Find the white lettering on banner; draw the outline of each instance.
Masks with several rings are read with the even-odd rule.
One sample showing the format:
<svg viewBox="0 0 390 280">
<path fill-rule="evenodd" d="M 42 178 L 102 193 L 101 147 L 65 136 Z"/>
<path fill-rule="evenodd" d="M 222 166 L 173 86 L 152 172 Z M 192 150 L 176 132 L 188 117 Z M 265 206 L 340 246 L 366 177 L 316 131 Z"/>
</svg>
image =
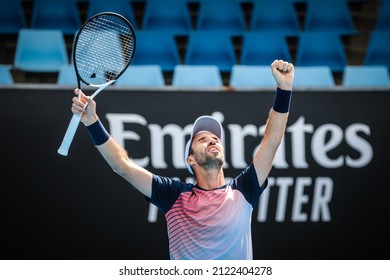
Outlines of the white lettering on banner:
<svg viewBox="0 0 390 280">
<path fill-rule="evenodd" d="M 360 134 L 370 135 L 370 129 L 367 125 L 359 123 L 353 124 L 347 127 L 345 133 L 340 127 L 335 124 L 324 124 L 319 126 L 315 131 L 313 125 L 305 123 L 304 117 L 300 117 L 297 121 L 286 129 L 286 133 L 291 134 L 291 140 L 292 166 L 295 168 L 305 169 L 309 168 L 306 158 L 306 152 L 305 145 L 306 139 L 305 134 L 312 134 L 311 147 L 311 153 L 315 161 L 321 166 L 327 168 L 337 168 L 344 165 L 356 168 L 360 168 L 370 163 L 373 156 L 373 150 L 369 142 L 363 138 Z M 141 166 L 145 167 L 150 164 L 150 159 L 153 167 L 159 169 L 167 169 L 168 165 L 165 160 L 164 137 L 169 135 L 172 140 L 172 163 L 174 168 L 185 169 L 185 164 L 183 154 L 185 143 L 185 137 L 189 135 L 191 131 L 191 124 L 186 126 L 184 129 L 175 124 L 169 124 L 163 127 L 157 124 L 148 124 L 144 117 L 134 114 L 113 114 L 111 113 L 106 115 L 109 122 L 111 135 L 124 147 L 126 140 L 139 141 L 143 141 L 136 132 L 128 130 L 124 130 L 124 123 L 138 124 L 148 128 L 150 133 L 151 147 L 150 157 L 146 155 L 142 158 L 134 158 L 133 160 Z M 248 163 L 245 159 L 245 143 L 244 138 L 250 136 L 255 138 L 264 136 L 265 125 L 258 128 L 253 125 L 248 125 L 242 126 L 235 124 L 227 125 L 230 133 L 231 162 L 232 168 L 241 169 L 246 167 Z M 273 167 L 283 169 L 289 168 L 286 158 L 286 149 L 285 137 L 282 142 L 276 154 Z M 344 141 L 358 154 L 355 159 L 348 155 L 339 155 L 335 159 L 331 159 L 327 154 L 339 146 Z M 253 152 L 257 150 L 257 146 Z"/>
<path fill-rule="evenodd" d="M 353 124 L 346 128 L 345 137 L 344 137 L 342 129 L 334 124 L 326 124 L 319 127 L 315 132 L 313 136 L 311 152 L 316 161 L 317 162 L 324 167 L 331 168 L 335 168 L 343 166 L 346 162 L 347 166 L 358 168 L 367 165 L 371 160 L 373 156 L 373 152 L 372 148 L 367 141 L 366 141 L 357 134 L 362 133 L 370 136 L 370 129 L 367 125 L 359 124 Z M 344 157 L 340 155 L 337 159 L 331 160 L 325 154 L 340 145 L 344 138 L 346 142 L 360 154 L 360 158 L 353 159 L 348 155 Z M 330 138 L 327 143 L 325 143 L 326 135 L 329 134 Z"/>
<path fill-rule="evenodd" d="M 170 124 L 166 125 L 163 129 L 162 127 L 156 124 L 151 124 L 148 126 L 151 134 L 152 143 L 151 148 L 152 162 L 152 166 L 156 168 L 162 169 L 166 169 L 169 165 L 165 162 L 164 145 L 164 137 L 168 135 L 171 136 L 173 149 L 172 150 L 173 154 L 172 157 L 173 165 L 184 169 L 184 157 L 183 153 L 185 146 L 185 135 L 191 133 L 191 127 L 187 126 L 183 131 L 178 125 Z"/>
<path fill-rule="evenodd" d="M 312 143 L 311 152 L 315 160 L 322 166 L 329 168 L 335 168 L 343 166 L 344 162 L 342 155 L 333 160 L 326 156 L 329 152 L 338 147 L 343 140 L 343 132 L 341 128 L 333 124 L 326 124 L 319 127 L 314 134 Z M 326 139 L 326 134 L 331 135 L 327 141 Z"/>
<path fill-rule="evenodd" d="M 371 133 L 370 127 L 366 124 L 358 123 L 351 124 L 345 128 L 345 132 L 338 124 L 325 123 L 316 128 L 311 124 L 305 123 L 305 119 L 302 115 L 292 124 L 285 129 L 291 140 L 287 144 L 284 136 L 275 157 L 273 167 L 277 169 L 285 169 L 289 168 L 306 169 L 310 168 L 307 158 L 307 152 L 310 151 L 312 157 L 316 163 L 322 167 L 330 169 L 345 166 L 356 168 L 361 168 L 369 164 L 373 157 L 373 148 L 366 139 Z M 286 220 L 287 202 L 292 200 L 291 221 L 295 222 L 316 221 L 331 221 L 329 206 L 333 191 L 333 179 L 325 177 L 318 177 L 313 179 L 308 177 L 281 177 L 277 178 L 269 178 L 269 188 L 262 194 L 259 205 L 257 221 L 264 222 L 269 219 L 268 214 L 270 189 L 279 189 L 275 207 L 275 221 L 282 222 Z M 157 169 L 166 169 L 170 166 L 166 161 L 166 146 L 165 139 L 170 136 L 172 148 L 172 164 L 175 169 L 186 169 L 183 154 L 187 138 L 191 132 L 192 124 L 188 124 L 183 128 L 176 124 L 168 124 L 164 126 L 157 124 L 149 124 L 143 116 L 135 114 L 124 114 L 110 113 L 106 115 L 108 120 L 112 137 L 116 139 L 121 146 L 125 147 L 127 141 L 144 141 L 136 131 L 125 129 L 125 124 L 139 125 L 141 129 L 147 128 L 150 135 L 150 154 L 146 154 L 139 158 L 132 157 L 137 164 L 144 167 L 151 166 Z M 225 148 L 229 152 L 231 167 L 240 170 L 248 166 L 245 155 L 246 151 L 245 142 L 246 137 L 259 138 L 259 142 L 265 131 L 265 125 L 258 127 L 252 124 L 242 126 L 237 124 L 226 124 L 222 125 L 229 130 L 230 147 Z M 150 205 L 148 221 L 154 223 L 157 219 L 157 208 Z M 223 124 L 224 118 L 223 114 L 215 111 L 212 115 L 219 119 Z M 310 150 L 306 149 L 306 141 L 311 134 Z M 335 155 L 341 145 L 347 145 L 351 150 L 347 151 L 344 147 Z M 287 150 L 291 151 L 291 164 L 287 159 Z M 310 186 L 313 190 L 310 195 L 305 192 Z M 289 196 L 290 187 L 294 187 L 294 194 Z M 303 211 L 309 207 L 311 209 L 310 213 Z M 252 154 L 257 150 L 258 146 L 253 149 Z M 225 168 L 229 166 L 226 161 Z"/>
<path fill-rule="evenodd" d="M 231 141 L 230 145 L 231 161 L 232 166 L 239 169 L 245 168 L 247 166 L 247 162 L 245 160 L 245 143 L 244 139 L 249 135 L 255 138 L 258 137 L 258 128 L 254 125 L 247 125 L 243 127 L 239 125 L 234 124 L 230 124 L 228 127 L 231 135 L 230 139 Z"/>
<path fill-rule="evenodd" d="M 358 133 L 363 133 L 370 136 L 370 129 L 367 125 L 359 124 L 352 124 L 347 128 L 345 133 L 346 135 L 346 142 L 357 151 L 360 152 L 361 156 L 360 158 L 354 159 L 349 156 L 346 156 L 346 162 L 349 167 L 359 168 L 363 167 L 369 163 L 373 157 L 373 150 L 371 146 L 368 142 L 363 139 L 359 137 Z"/>
<path fill-rule="evenodd" d="M 356 168 L 360 168 L 370 163 L 373 156 L 373 151 L 371 146 L 360 134 L 370 135 L 370 129 L 367 125 L 359 123 L 348 126 L 344 135 L 343 130 L 338 126 L 334 124 L 324 124 L 320 126 L 315 130 L 312 124 L 306 124 L 303 115 L 297 121 L 286 129 L 286 133 L 291 133 L 291 139 L 292 164 L 294 168 L 298 168 L 307 169 L 309 166 L 306 160 L 306 139 L 305 134 L 313 134 L 311 142 L 311 153 L 315 161 L 321 166 L 327 168 L 337 168 L 345 165 Z M 328 158 L 328 153 L 338 147 L 344 141 L 360 155 L 356 159 L 352 159 L 349 155 L 340 155 L 335 159 Z M 284 138 L 275 156 L 274 165 L 275 168 L 287 168 L 285 157 L 285 142 Z"/>
<path fill-rule="evenodd" d="M 318 177 L 313 179 L 309 177 L 298 177 L 294 179 L 293 177 L 277 177 L 279 178 L 268 177 L 269 183 L 267 188 L 260 197 L 257 216 L 257 222 L 264 222 L 273 219 L 273 217 L 269 217 L 270 198 L 271 200 L 276 192 L 277 197 L 275 207 L 275 215 L 274 220 L 278 222 L 284 222 L 286 219 L 289 189 L 293 187 L 292 197 L 291 221 L 296 222 L 307 222 L 310 215 L 310 221 L 315 222 L 323 221 L 327 222 L 331 220 L 329 205 L 331 201 L 333 192 L 333 179 L 326 177 Z M 311 210 L 309 214 L 303 211 L 303 206 L 308 205 Z M 313 192 L 305 192 L 308 188 L 313 188 Z"/>
<path fill-rule="evenodd" d="M 141 125 L 146 127 L 147 123 L 145 118 L 139 115 L 135 114 L 119 114 L 105 114 L 109 122 L 110 128 L 110 133 L 113 138 L 123 147 L 125 147 L 125 140 L 129 140 L 140 141 L 141 138 L 136 132 L 127 130 L 124 129 L 124 123 L 132 123 Z M 138 165 L 143 166 L 147 166 L 149 163 L 149 157 L 145 156 L 144 158 L 138 159 L 133 159 Z"/>
<path fill-rule="evenodd" d="M 286 133 L 291 133 L 291 139 L 292 163 L 295 168 L 308 168 L 309 165 L 306 161 L 305 137 L 305 133 L 312 133 L 314 129 L 313 130 L 313 125 L 305 124 L 305 119 L 301 116 L 297 121 L 286 129 Z M 285 141 L 283 138 L 283 146 L 285 146 Z M 289 168 L 286 166 L 282 168 Z M 285 152 L 284 155 L 285 157 Z"/>
</svg>

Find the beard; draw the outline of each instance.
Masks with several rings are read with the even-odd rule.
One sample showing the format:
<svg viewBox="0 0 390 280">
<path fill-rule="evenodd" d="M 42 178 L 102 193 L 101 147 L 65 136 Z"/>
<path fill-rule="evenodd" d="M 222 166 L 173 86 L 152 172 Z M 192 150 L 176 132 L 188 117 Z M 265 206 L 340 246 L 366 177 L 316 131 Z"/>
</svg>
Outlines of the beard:
<svg viewBox="0 0 390 280">
<path fill-rule="evenodd" d="M 215 156 L 211 156 L 207 154 L 201 154 L 203 155 L 198 154 L 197 156 L 195 153 L 194 157 L 198 165 L 202 167 L 203 169 L 207 170 L 220 169 L 224 163 L 224 156 L 222 155 Z"/>
</svg>

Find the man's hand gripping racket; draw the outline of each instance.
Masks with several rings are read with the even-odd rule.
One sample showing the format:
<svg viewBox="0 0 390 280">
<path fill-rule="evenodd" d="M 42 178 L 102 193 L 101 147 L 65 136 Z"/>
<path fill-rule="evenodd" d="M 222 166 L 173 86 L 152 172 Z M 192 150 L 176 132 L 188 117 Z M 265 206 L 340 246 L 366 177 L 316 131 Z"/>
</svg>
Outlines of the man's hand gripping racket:
<svg viewBox="0 0 390 280">
<path fill-rule="evenodd" d="M 136 42 L 136 38 L 134 30 L 130 22 L 122 16 L 116 13 L 108 12 L 104 12 L 96 15 L 87 20 L 76 35 L 73 46 L 73 63 L 77 77 L 78 89 L 81 89 L 80 85 L 81 81 L 90 86 L 99 88 L 90 96 L 93 98 L 108 86 L 117 80 L 124 72 L 131 62 L 135 51 Z M 81 114 L 74 114 L 69 124 L 61 145 L 58 150 L 59 155 L 67 156 L 71 144 L 81 119 Z M 85 107 L 89 104 L 85 103 Z"/>
</svg>

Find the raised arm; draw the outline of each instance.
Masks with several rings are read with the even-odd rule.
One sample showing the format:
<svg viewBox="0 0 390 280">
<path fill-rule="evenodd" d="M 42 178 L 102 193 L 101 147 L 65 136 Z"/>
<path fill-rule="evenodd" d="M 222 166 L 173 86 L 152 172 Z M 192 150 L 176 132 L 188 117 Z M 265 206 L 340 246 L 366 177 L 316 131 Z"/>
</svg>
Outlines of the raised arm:
<svg viewBox="0 0 390 280">
<path fill-rule="evenodd" d="M 78 114 L 83 113 L 81 121 L 86 127 L 95 145 L 103 157 L 113 170 L 115 172 L 121 176 L 147 197 L 151 196 L 152 173 L 134 163 L 129 157 L 126 150 L 122 147 L 110 136 L 101 123 L 96 112 L 96 103 L 92 98 L 83 94 L 80 90 L 76 89 L 75 94 L 81 94 L 81 102 L 77 96 L 73 97 L 72 112 Z M 88 106 L 84 109 L 85 102 L 88 102 Z"/>
<path fill-rule="evenodd" d="M 277 90 L 273 107 L 270 111 L 267 121 L 265 132 L 258 150 L 255 154 L 253 160 L 260 185 L 262 185 L 269 174 L 277 150 L 281 142 L 281 140 L 285 132 L 288 116 L 294 76 L 294 66 L 290 63 L 280 60 L 275 60 L 271 65 L 272 72 L 277 84 Z"/>
</svg>

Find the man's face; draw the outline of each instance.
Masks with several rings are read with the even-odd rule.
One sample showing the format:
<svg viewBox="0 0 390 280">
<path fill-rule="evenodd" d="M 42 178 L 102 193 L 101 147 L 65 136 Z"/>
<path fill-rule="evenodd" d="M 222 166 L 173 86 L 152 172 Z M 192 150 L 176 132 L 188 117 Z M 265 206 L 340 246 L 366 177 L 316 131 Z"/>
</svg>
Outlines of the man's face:
<svg viewBox="0 0 390 280">
<path fill-rule="evenodd" d="M 217 136 L 209 132 L 201 132 L 196 135 L 193 139 L 191 147 L 191 151 L 197 164 L 207 170 L 210 170 L 215 168 L 219 169 L 223 165 L 225 160 L 224 149 L 220 140 Z"/>
</svg>

